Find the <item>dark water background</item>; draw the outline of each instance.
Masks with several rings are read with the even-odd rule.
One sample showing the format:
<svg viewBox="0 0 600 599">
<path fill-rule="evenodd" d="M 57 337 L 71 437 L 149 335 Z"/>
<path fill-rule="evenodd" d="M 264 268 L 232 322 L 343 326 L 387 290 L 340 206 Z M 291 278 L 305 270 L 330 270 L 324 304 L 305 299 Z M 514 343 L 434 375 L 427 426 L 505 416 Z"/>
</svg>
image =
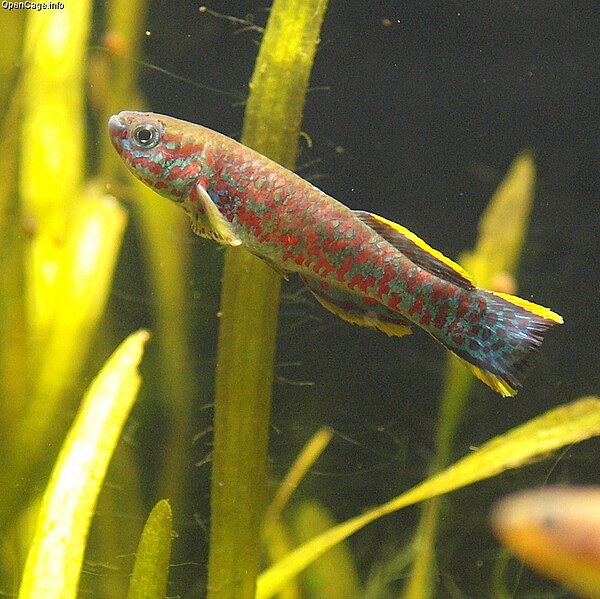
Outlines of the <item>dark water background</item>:
<svg viewBox="0 0 600 599">
<path fill-rule="evenodd" d="M 519 295 L 557 310 L 566 324 L 551 333 L 522 391 L 515 398 L 503 399 L 478 382 L 456 443 L 456 455 L 558 404 L 600 391 L 600 292 L 599 19 L 597 2 L 502 2 L 330 1 L 302 126 L 314 145 L 302 149 L 299 172 L 348 206 L 372 211 L 403 224 L 450 257 L 474 245 L 478 218 L 515 155 L 524 148 L 534 149 L 538 171 L 536 198 L 519 276 Z M 388 499 L 424 478 L 430 456 L 446 354 L 423 333 L 401 340 L 348 325 L 322 310 L 294 280 L 284 286 L 278 353 L 278 375 L 296 381 L 312 381 L 310 386 L 275 384 L 271 457 L 274 474 L 279 477 L 317 426 L 327 424 L 337 432 L 333 445 L 304 482 L 299 495 L 317 497 L 341 520 Z M 143 54 L 145 60 L 202 84 L 245 95 L 260 34 L 198 12 L 198 3 L 156 1 L 151 6 Z M 483 522 L 492 499 L 509 490 L 543 483 L 553 463 L 547 462 L 452 495 L 445 510 L 440 543 L 440 573 L 453 579 L 466 597 L 485 597 L 497 549 Z M 141 83 L 151 110 L 185 118 L 239 138 L 244 108 L 230 99 L 142 68 Z M 192 247 L 195 267 L 188 298 L 195 314 L 189 326 L 198 331 L 191 365 L 209 386 L 214 368 L 221 250 L 191 234 L 180 243 Z M 143 278 L 137 270 L 135 227 L 124 250 L 111 304 L 126 332 L 139 325 L 153 327 Z M 409 541 L 417 513 L 415 509 L 373 524 L 351 541 L 362 573 Z M 197 489 L 193 513 L 177 514 L 180 558 L 201 560 L 207 540 L 195 520 L 208 518 L 208 466 L 190 470 L 189 486 Z M 591 442 L 566 452 L 549 476 L 552 482 L 598 482 L 598 443 Z M 217 11 L 265 24 L 267 3 L 213 0 L 208 6 Z M 160 460 L 160 427 L 149 411 L 139 408 L 140 443 L 154 460 Z M 152 386 L 145 386 L 141 405 L 151 405 Z M 186 543 L 204 546 L 197 555 L 185 554 Z M 198 431 L 206 426 L 206 411 L 198 410 Z M 181 592 L 194 576 L 182 573 Z"/>
</svg>

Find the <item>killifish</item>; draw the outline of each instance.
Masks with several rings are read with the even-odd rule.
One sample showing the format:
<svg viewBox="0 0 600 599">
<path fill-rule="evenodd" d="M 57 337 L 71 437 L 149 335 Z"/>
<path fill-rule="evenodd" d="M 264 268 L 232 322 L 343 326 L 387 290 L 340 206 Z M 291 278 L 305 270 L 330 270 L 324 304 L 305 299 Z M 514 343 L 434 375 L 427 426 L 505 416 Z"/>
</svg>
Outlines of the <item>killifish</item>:
<svg viewBox="0 0 600 599">
<path fill-rule="evenodd" d="M 491 517 L 492 526 L 497 536 L 508 549 L 532 568 L 568 587 L 582 597 L 600 599 L 600 487 L 560 487 L 556 486 L 529 490 L 511 495 L 499 501 L 494 507 Z"/>
<path fill-rule="evenodd" d="M 152 189 L 181 206 L 189 215 L 194 233 L 225 245 L 242 246 L 283 274 L 296 272 L 323 307 L 351 323 L 374 328 L 398 337 L 411 333 L 411 325 L 419 326 L 459 358 L 479 379 L 504 396 L 514 396 L 533 353 L 540 347 L 546 329 L 564 320 L 552 310 L 514 296 L 479 289 L 470 276 L 458 265 L 404 227 L 373 213 L 350 209 L 284 167 L 228 137 L 202 126 L 159 114 L 123 111 L 108 120 L 111 142 L 131 172 Z"/>
</svg>

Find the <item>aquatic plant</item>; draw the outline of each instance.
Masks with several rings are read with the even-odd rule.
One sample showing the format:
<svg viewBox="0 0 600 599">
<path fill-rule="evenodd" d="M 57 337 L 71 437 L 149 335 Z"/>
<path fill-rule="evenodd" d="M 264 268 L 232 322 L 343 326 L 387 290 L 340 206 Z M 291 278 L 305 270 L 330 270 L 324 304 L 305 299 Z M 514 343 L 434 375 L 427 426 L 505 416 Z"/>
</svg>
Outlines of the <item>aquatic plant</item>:
<svg viewBox="0 0 600 599">
<path fill-rule="evenodd" d="M 188 232 L 186 217 L 125 176 L 104 135 L 106 116 L 132 103 L 143 104 L 135 79 L 146 2 L 114 0 L 107 9 L 107 44 L 112 54 L 93 54 L 96 126 L 86 129 L 84 102 L 84 69 L 92 5 L 86 2 L 70 3 L 62 12 L 1 12 L 5 46 L 0 92 L 5 107 L 0 152 L 3 186 L 0 190 L 0 414 L 3 462 L 0 507 L 2 538 L 2 588 L 22 597 L 75 597 L 83 589 L 98 597 L 165 597 L 172 551 L 176 551 L 172 520 L 193 504 L 187 492 L 196 405 L 212 403 L 210 377 L 198 369 L 198 358 L 190 348 L 190 253 L 174 240 Z M 489 441 L 450 467 L 450 444 L 467 395 L 471 375 L 450 366 L 445 394 L 455 394 L 455 404 L 445 400 L 433 475 L 414 488 L 365 513 L 337 525 L 316 498 L 304 502 L 293 516 L 286 508 L 303 477 L 326 448 L 333 434 L 325 428 L 309 441 L 266 509 L 268 477 L 266 457 L 279 279 L 260 262 L 235 249 L 226 257 L 217 379 L 209 588 L 212 596 L 232 596 L 231 583 L 244 569 L 240 595 L 259 597 L 360 597 L 365 592 L 356 573 L 355 557 L 344 539 L 373 521 L 402 508 L 517 467 L 558 448 L 600 434 L 600 402 L 592 397 L 562 406 Z M 261 49 L 246 111 L 243 141 L 293 167 L 307 81 L 325 4 L 291 1 L 274 6 Z M 138 368 L 149 334 L 144 330 L 132 333 L 120 344 L 122 320 L 105 314 L 120 245 L 130 211 L 134 214 L 153 302 L 153 338 L 141 365 L 145 383 L 153 385 L 146 401 L 161 415 L 161 462 L 151 491 L 140 491 L 140 479 L 151 475 L 140 471 L 125 423 L 142 384 Z M 135 563 L 116 566 L 117 575 L 82 578 L 82 570 L 95 569 L 97 555 L 115 557 L 135 551 Z M 415 585 L 412 597 L 428 597 L 433 566 L 424 551 Z M 526 154 L 516 163 L 507 181 L 531 182 L 532 158 Z M 299 26 L 305 16 L 311 33 L 292 52 L 295 37 L 280 32 L 277 27 Z M 90 180 L 86 136 L 101 143 L 95 179 Z M 276 68 L 291 72 L 288 62 L 297 52 L 305 68 L 293 67 L 289 90 L 282 86 Z M 476 250 L 486 269 L 501 253 L 482 244 Z M 260 550 L 271 563 L 258 575 Z M 497 223 L 482 239 L 498 240 Z M 293 104 L 294 117 L 274 106 Z M 432 548 L 436 526 L 429 525 L 428 542 Z M 472 264 L 468 268 L 483 282 L 485 275 Z M 514 266 L 494 266 L 495 272 L 512 271 Z M 319 570 L 318 560 L 327 554 L 330 561 Z M 222 489 L 234 491 L 233 498 L 220 495 Z M 263 112 L 277 119 L 268 125 Z M 338 579 L 322 575 L 334 569 Z M 307 572 L 305 587 L 296 583 Z M 118 487 L 117 501 L 109 492 Z M 201 581 L 201 567 L 193 573 Z"/>
<path fill-rule="evenodd" d="M 214 442 L 211 495 L 211 526 L 208 583 L 208 599 L 254 596 L 260 560 L 260 528 L 266 500 L 267 478 L 267 453 L 281 277 L 263 262 L 242 248 L 228 248 L 225 256 L 215 391 Z M 272 5 L 250 86 L 250 93 L 245 112 L 242 142 L 291 168 L 295 166 L 302 114 L 311 70 L 327 0 L 278 0 Z"/>
<path fill-rule="evenodd" d="M 525 152 L 514 161 L 510 170 L 492 198 L 479 224 L 479 235 L 474 251 L 465 253 L 460 259 L 461 263 L 480 285 L 493 290 L 514 293 L 516 285 L 516 272 L 526 235 L 529 216 L 534 201 L 535 167 L 531 153 Z M 449 357 L 441 397 L 435 443 L 436 453 L 429 468 L 433 474 L 447 465 L 452 452 L 452 442 L 467 406 L 473 379 L 458 361 Z M 427 597 L 432 592 L 435 557 L 435 545 L 440 507 L 440 501 L 434 500 L 425 504 L 414 542 L 418 548 L 404 595 L 405 599 Z"/>
</svg>

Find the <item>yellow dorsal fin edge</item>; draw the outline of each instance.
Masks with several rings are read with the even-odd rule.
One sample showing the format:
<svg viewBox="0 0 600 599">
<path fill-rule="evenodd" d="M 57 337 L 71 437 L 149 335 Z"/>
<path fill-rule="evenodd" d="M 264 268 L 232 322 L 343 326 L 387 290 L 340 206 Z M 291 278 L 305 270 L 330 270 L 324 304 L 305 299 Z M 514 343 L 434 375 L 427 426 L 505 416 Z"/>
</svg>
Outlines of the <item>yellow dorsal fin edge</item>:
<svg viewBox="0 0 600 599">
<path fill-rule="evenodd" d="M 476 284 L 472 276 L 468 273 L 458 264 L 434 248 L 430 246 L 422 239 L 408 229 L 401 225 L 378 215 L 370 213 L 373 218 L 382 223 L 388 226 L 407 238 L 424 251 L 435 257 L 438 260 L 456 272 L 472 284 L 476 286 Z"/>
</svg>

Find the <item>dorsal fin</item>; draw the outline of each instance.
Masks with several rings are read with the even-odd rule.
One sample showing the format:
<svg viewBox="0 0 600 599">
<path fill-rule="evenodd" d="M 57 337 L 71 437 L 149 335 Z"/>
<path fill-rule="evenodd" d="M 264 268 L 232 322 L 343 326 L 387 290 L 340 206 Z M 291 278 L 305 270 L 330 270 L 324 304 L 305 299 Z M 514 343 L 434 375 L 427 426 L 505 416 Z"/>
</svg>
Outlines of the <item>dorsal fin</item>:
<svg viewBox="0 0 600 599">
<path fill-rule="evenodd" d="M 430 246 L 416 235 L 404 227 L 377 215 L 364 211 L 353 211 L 356 216 L 400 251 L 416 264 L 430 273 L 465 289 L 472 289 L 475 285 L 470 275 L 459 265 Z"/>
</svg>

